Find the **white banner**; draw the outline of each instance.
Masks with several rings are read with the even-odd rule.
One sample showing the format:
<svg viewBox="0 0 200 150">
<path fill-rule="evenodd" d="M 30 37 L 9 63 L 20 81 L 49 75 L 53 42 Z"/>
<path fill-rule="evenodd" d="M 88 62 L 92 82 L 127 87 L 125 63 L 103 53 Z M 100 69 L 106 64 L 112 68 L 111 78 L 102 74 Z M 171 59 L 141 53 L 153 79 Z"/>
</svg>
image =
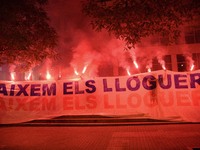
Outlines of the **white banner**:
<svg viewBox="0 0 200 150">
<path fill-rule="evenodd" d="M 139 74 L 131 76 L 115 77 L 98 77 L 90 79 L 86 79 L 82 78 L 78 79 L 41 81 L 0 81 L 0 124 L 13 123 L 18 123 L 33 120 L 35 119 L 48 118 L 65 115 L 94 115 L 117 116 L 125 116 L 123 115 L 147 117 L 154 119 L 173 120 L 199 122 L 200 120 L 200 70 L 196 71 L 190 72 L 155 71 L 155 72 Z"/>
</svg>

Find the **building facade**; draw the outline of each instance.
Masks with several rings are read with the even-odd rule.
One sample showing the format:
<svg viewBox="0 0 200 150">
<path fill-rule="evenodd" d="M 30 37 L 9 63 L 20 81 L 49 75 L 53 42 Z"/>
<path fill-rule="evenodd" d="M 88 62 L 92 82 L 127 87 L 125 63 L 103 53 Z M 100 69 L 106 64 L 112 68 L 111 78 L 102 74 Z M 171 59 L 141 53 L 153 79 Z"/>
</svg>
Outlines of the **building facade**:
<svg viewBox="0 0 200 150">
<path fill-rule="evenodd" d="M 155 49 L 155 50 L 159 52 L 159 49 L 164 49 L 164 53 L 161 56 L 165 66 L 165 69 L 168 70 L 182 72 L 187 71 L 196 70 L 200 69 L 200 16 L 192 22 L 184 27 L 180 41 L 173 45 L 167 45 L 166 39 L 162 37 L 151 37 L 149 41 L 150 41 L 148 45 L 143 44 L 138 46 L 144 53 L 149 52 Z M 118 59 L 114 62 L 109 62 L 104 64 L 100 64 L 98 67 L 97 76 L 122 76 L 127 75 L 127 71 L 125 67 L 121 66 Z M 134 69 L 133 62 L 131 68 L 133 68 L 131 74 L 143 73 L 149 71 L 147 68 L 147 61 L 144 65 L 145 58 L 144 60 L 144 55 L 141 56 L 136 54 L 136 59 L 140 67 Z M 9 67 L 6 65 L 2 65 L 4 66 L 0 66 L 0 80 L 11 80 L 11 76 L 9 71 Z M 158 56 L 154 55 L 156 56 L 150 58 L 151 62 L 151 71 L 161 70 L 163 67 L 159 61 Z M 32 80 L 39 80 L 44 79 L 44 74 L 42 79 L 41 77 L 41 73 L 37 71 L 38 67 L 33 70 Z M 15 72 L 16 80 L 25 80 L 26 73 L 20 72 Z M 146 59 L 151 56 L 145 55 Z M 132 62 L 131 58 L 128 62 Z M 54 72 L 60 72 L 59 70 Z M 55 75 L 59 76 L 60 79 L 60 75 Z M 34 72 L 35 69 L 35 74 Z"/>
</svg>

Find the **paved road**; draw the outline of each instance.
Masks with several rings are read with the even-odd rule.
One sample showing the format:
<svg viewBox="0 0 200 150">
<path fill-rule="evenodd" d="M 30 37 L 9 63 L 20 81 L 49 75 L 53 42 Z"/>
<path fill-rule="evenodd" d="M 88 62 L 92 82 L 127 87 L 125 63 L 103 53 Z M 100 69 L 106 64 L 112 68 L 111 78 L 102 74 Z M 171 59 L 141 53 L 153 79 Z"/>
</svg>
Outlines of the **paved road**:
<svg viewBox="0 0 200 150">
<path fill-rule="evenodd" d="M 113 126 L 36 126 L 26 126 L 0 127 L 0 149 L 5 150 L 160 150 L 174 150 L 178 149 L 182 150 L 195 149 L 200 148 L 200 124 L 166 124 L 164 125 L 135 125 Z"/>
</svg>

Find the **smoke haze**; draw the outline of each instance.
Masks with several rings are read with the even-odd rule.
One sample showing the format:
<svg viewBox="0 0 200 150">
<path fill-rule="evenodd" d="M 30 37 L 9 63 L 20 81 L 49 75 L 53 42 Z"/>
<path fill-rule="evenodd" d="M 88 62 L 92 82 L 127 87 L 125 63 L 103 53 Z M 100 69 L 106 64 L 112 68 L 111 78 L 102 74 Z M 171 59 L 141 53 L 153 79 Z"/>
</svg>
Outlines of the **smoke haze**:
<svg viewBox="0 0 200 150">
<path fill-rule="evenodd" d="M 79 74 L 85 70 L 89 76 L 97 76 L 99 73 L 99 66 L 117 66 L 121 67 L 125 70 L 128 68 L 135 68 L 133 63 L 137 63 L 139 61 L 139 68 L 143 67 L 144 68 L 148 69 L 152 67 L 152 59 L 157 58 L 160 65 L 165 65 L 165 62 L 163 61 L 163 57 L 166 53 L 167 50 L 156 45 L 157 42 L 153 43 L 147 39 L 142 41 L 142 45 L 138 46 L 134 49 L 129 52 L 124 50 L 125 42 L 121 41 L 114 38 L 105 31 L 99 32 L 93 31 L 90 25 L 89 18 L 83 15 L 81 11 L 81 4 L 80 0 L 71 1 L 67 0 L 49 0 L 49 3 L 47 7 L 47 11 L 51 20 L 51 24 L 57 32 L 59 37 L 59 41 L 57 49 L 59 53 L 60 57 L 57 61 L 51 62 L 56 74 L 61 74 L 65 76 L 72 76 L 76 70 Z M 187 59 L 192 62 L 191 57 L 187 53 L 188 58 Z M 151 48 L 152 44 L 155 47 Z M 137 69 L 132 69 L 133 72 Z M 143 48 L 145 47 L 151 47 L 149 48 Z M 139 60 L 138 59 L 138 58 L 143 58 Z"/>
</svg>

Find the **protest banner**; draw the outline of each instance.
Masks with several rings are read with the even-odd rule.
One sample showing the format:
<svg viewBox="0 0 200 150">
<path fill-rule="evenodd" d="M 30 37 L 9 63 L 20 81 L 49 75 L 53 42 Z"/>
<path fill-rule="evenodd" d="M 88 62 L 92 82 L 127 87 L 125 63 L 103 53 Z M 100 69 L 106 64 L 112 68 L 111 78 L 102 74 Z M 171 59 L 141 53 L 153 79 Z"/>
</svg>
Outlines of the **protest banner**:
<svg viewBox="0 0 200 150">
<path fill-rule="evenodd" d="M 129 76 L 101 77 L 97 77 L 90 79 L 85 78 L 73 79 L 52 80 L 30 81 L 0 81 L 0 124 L 15 123 L 19 123 L 42 118 L 52 118 L 57 116 L 70 115 L 93 115 L 116 116 L 137 116 L 155 119 L 172 120 L 198 122 L 200 121 L 200 70 L 189 72 L 176 72 L 163 70 L 147 73 L 143 73 L 135 75 Z"/>
</svg>

